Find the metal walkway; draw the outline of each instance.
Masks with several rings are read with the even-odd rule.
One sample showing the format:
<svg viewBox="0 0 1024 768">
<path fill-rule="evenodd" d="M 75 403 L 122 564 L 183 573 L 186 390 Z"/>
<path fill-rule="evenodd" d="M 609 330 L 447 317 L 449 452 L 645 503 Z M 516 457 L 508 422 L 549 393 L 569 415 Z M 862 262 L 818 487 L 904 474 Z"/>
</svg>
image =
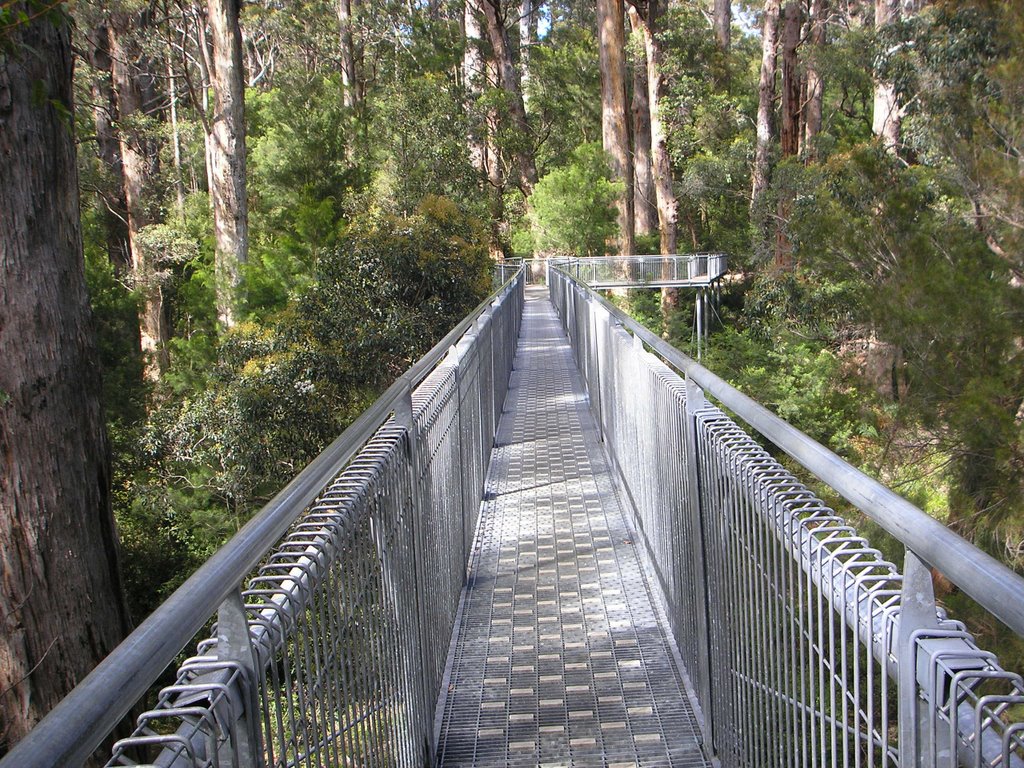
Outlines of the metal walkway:
<svg viewBox="0 0 1024 768">
<path fill-rule="evenodd" d="M 658 609 L 615 490 L 571 351 L 546 294 L 530 289 L 510 387 L 493 454 L 446 688 L 438 750 L 440 766 L 706 766 L 694 714 L 674 658 L 664 619 Z"/>
</svg>

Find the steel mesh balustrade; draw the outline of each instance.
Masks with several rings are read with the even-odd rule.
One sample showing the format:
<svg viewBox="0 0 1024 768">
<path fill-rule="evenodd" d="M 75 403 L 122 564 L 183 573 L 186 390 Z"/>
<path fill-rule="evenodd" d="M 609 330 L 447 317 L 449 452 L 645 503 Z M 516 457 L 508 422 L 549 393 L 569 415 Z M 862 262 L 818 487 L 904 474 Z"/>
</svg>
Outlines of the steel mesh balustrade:
<svg viewBox="0 0 1024 768">
<path fill-rule="evenodd" d="M 1002 669 L 995 656 L 979 649 L 970 634 L 936 608 L 924 556 L 946 574 L 962 567 L 965 557 L 977 566 L 960 584 L 1020 633 L 1024 581 L 948 532 L 938 533 L 925 516 L 742 396 L 580 284 L 567 266 L 549 271 L 550 294 L 573 348 L 611 459 L 635 511 L 635 525 L 663 591 L 670 622 L 702 708 L 708 740 L 724 766 L 1018 766 L 1024 764 L 1024 686 L 1019 676 Z M 876 519 L 909 547 L 904 575 L 749 436 L 732 418 L 704 398 L 706 389 L 738 416 L 763 426 L 760 431 Z M 898 510 L 898 523 L 886 518 L 883 501 Z"/>
<path fill-rule="evenodd" d="M 184 586 L 1 762 L 4 767 L 80 765 L 210 616 L 199 605 L 219 606 L 211 634 L 177 670 L 174 683 L 162 689 L 153 708 L 140 714 L 132 737 L 118 741 L 108 765 L 219 766 L 419 766 L 432 755 L 435 708 L 461 593 L 495 428 L 507 390 L 523 307 L 523 276 L 521 270 L 426 355 Z"/>
</svg>

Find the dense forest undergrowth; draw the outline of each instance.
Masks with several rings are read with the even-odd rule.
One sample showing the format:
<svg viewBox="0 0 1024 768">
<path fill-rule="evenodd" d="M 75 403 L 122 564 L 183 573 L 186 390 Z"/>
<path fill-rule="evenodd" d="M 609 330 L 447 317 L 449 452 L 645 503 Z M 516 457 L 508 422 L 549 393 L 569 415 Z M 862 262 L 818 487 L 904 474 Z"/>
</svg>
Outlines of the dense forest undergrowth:
<svg viewBox="0 0 1024 768">
<path fill-rule="evenodd" d="M 0 6 L 0 75 L 27 84 L 20 118 L 64 126 L 40 152 L 74 158 L 69 168 L 9 167 L 50 191 L 65 191 L 83 256 L 99 362 L 112 471 L 101 429 L 92 448 L 120 537 L 119 563 L 131 621 L 138 622 L 407 367 L 489 290 L 491 261 L 501 256 L 726 251 L 732 268 L 704 362 L 719 374 L 1019 571 L 1024 569 L 1024 176 L 1024 6 L 1012 0 L 519 0 L 290 0 L 124 0 L 62 4 L 22 0 Z M 39 618 L 27 646 L 0 658 L 0 690 L 37 692 L 38 703 L 0 721 L 0 742 L 17 737 L 95 658 L 67 672 L 47 653 L 55 629 Z M 689 307 L 643 292 L 629 308 L 685 350 L 691 342 Z M 28 580 L 8 586 L 1 607 L 11 628 L 46 615 L 51 586 Z M 7 367 L 0 382 L 5 434 L 20 435 L 13 414 L 34 414 L 34 382 Z M 60 504 L 77 524 L 96 515 L 93 508 L 74 511 L 55 482 L 39 516 L 44 529 Z M 10 306 L 4 346 L 11 359 L 35 309 Z M 983 641 L 1021 660 L 1024 653 L 993 626 L 980 626 Z M 14 211 L 20 188 L 5 179 L 1 203 Z M 4 513 L 0 534 L 19 536 L 18 520 Z M 98 397 L 84 375 L 79 400 Z M 956 609 L 961 596 L 947 589 L 941 598 Z M 4 495 L 0 507 L 13 510 L 21 501 Z"/>
</svg>

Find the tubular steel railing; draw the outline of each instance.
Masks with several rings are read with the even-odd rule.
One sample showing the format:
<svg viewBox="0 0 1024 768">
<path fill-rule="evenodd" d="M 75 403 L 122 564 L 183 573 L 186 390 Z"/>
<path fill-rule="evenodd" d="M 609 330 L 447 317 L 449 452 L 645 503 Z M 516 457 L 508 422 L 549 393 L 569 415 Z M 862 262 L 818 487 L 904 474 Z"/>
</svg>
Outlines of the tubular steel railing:
<svg viewBox="0 0 1024 768">
<path fill-rule="evenodd" d="M 609 455 L 635 511 L 635 525 L 663 590 L 671 625 L 703 712 L 707 742 L 724 766 L 1024 766 L 1024 684 L 1019 676 L 1003 669 L 994 655 L 979 649 L 969 632 L 936 607 L 928 565 L 937 569 L 1018 634 L 1024 634 L 1024 579 L 742 394 L 625 315 L 557 265 L 549 270 L 549 290 L 575 353 Z M 725 411 L 736 415 L 893 535 L 907 548 L 903 574 L 747 434 Z"/>
<path fill-rule="evenodd" d="M 725 253 L 696 253 L 683 255 L 648 255 L 597 257 L 562 260 L 553 262 L 562 270 L 593 288 L 636 287 L 646 286 L 659 287 L 707 287 L 722 277 L 727 271 L 727 258 Z"/>
<path fill-rule="evenodd" d="M 685 287 L 708 288 L 721 279 L 727 271 L 727 255 L 723 253 L 696 253 L 679 255 L 651 255 L 569 258 L 555 258 L 509 259 L 495 263 L 495 279 L 500 282 L 523 265 L 527 284 L 544 284 L 549 264 L 555 265 L 593 288 L 652 287 Z"/>
<path fill-rule="evenodd" d="M 210 620 L 215 619 L 212 635 L 178 668 L 175 682 L 161 691 L 156 706 L 140 715 L 133 735 L 116 743 L 109 765 L 230 766 L 423 765 L 433 752 L 434 712 L 460 598 L 495 431 L 508 386 L 524 301 L 523 274 L 520 270 L 412 368 L 124 642 L 2 761 L 3 768 L 82 765 Z"/>
</svg>

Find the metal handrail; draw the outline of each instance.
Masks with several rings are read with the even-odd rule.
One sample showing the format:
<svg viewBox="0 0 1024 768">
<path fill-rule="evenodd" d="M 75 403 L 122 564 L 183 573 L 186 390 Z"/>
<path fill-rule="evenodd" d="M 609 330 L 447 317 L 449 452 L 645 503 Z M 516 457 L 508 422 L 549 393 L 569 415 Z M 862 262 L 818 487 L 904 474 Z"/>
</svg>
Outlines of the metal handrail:
<svg viewBox="0 0 1024 768">
<path fill-rule="evenodd" d="M 596 301 L 614 318 L 666 361 L 695 382 L 705 391 L 834 490 L 930 565 L 936 569 L 1017 634 L 1024 636 L 1024 577 L 970 543 L 918 508 L 753 400 L 695 361 L 679 351 L 558 266 L 551 265 L 570 281 L 587 289 L 592 300 Z"/>
<path fill-rule="evenodd" d="M 1011 709 L 1024 704 L 1024 679 L 1000 666 L 997 656 L 980 649 L 962 624 L 951 619 L 936 604 L 929 565 L 939 568 L 992 614 L 1020 634 L 1024 579 L 741 393 L 601 298 L 590 286 L 558 266 L 549 273 L 550 292 L 577 359 L 610 460 L 634 511 L 636 528 L 662 586 L 676 637 L 705 715 L 706 740 L 725 765 L 784 763 L 837 764 L 851 748 L 899 766 L 1024 766 L 1024 725 Z M 742 419 L 907 546 L 903 573 L 737 425 Z M 759 738 L 763 728 L 777 728 L 785 720 L 778 738 Z"/>
<path fill-rule="evenodd" d="M 518 271 L 482 302 L 384 393 L 165 601 L 23 738 L 0 762 L 2 768 L 46 768 L 84 763 L 169 665 L 285 533 L 297 517 L 356 454 L 404 400 L 410 391 L 432 371 L 496 299 L 509 292 L 519 275 Z"/>
</svg>

